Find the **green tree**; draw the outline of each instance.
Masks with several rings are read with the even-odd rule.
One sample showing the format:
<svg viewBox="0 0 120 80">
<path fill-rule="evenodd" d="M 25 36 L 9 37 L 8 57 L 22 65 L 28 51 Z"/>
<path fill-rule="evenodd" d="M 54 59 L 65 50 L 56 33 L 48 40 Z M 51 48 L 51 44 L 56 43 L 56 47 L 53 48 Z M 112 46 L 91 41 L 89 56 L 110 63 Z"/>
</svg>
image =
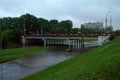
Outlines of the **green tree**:
<svg viewBox="0 0 120 80">
<path fill-rule="evenodd" d="M 26 30 L 26 34 L 30 34 L 30 32 L 35 33 L 37 30 L 39 26 L 39 22 L 37 18 L 36 17 L 32 15 L 27 13 L 28 14 L 25 14 L 21 16 L 20 17 L 20 21 L 19 19 L 20 25 L 22 28 L 23 30 L 24 28 L 24 26 Z"/>
<path fill-rule="evenodd" d="M 41 34 L 41 31 L 44 33 L 50 32 L 49 21 L 43 18 L 38 18 L 39 22 L 39 29 L 38 29 Z"/>
<path fill-rule="evenodd" d="M 1 35 L 3 42 L 4 46 L 7 47 L 16 47 L 15 43 L 16 44 L 21 44 L 21 36 L 22 34 L 21 29 L 17 28 L 19 29 L 8 29 L 2 32 Z"/>
<path fill-rule="evenodd" d="M 66 21 L 62 21 L 59 23 L 59 27 L 63 27 L 65 29 L 66 33 L 70 33 L 73 26 L 72 21 L 68 20 L 64 20 Z M 64 31 L 63 33 L 65 33 Z"/>
<path fill-rule="evenodd" d="M 116 30 L 114 33 L 118 35 L 120 35 L 120 30 Z"/>
<path fill-rule="evenodd" d="M 79 28 L 74 28 L 71 30 L 73 31 L 71 32 L 75 34 L 79 32 Z"/>
</svg>

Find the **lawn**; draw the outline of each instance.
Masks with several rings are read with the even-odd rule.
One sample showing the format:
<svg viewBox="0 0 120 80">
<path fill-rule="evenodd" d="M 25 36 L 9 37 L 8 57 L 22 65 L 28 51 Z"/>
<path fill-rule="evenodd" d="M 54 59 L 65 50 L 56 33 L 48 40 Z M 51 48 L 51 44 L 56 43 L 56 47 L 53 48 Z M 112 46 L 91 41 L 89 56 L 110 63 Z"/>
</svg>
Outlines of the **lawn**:
<svg viewBox="0 0 120 80">
<path fill-rule="evenodd" d="M 120 78 L 120 37 L 108 43 L 93 50 L 79 55 L 80 56 L 75 57 L 60 63 L 52 66 L 48 68 L 41 71 L 39 71 L 33 74 L 22 79 L 23 80 L 119 80 Z"/>
<path fill-rule="evenodd" d="M 85 42 L 97 41 L 99 39 L 97 38 L 87 38 L 86 37 Z"/>
<path fill-rule="evenodd" d="M 39 51 L 43 51 L 45 49 L 42 47 L 27 47 L 23 48 L 19 48 L 5 49 L 1 51 L 0 49 L 0 55 L 1 53 L 0 58 L 0 62 L 4 62 L 15 59 L 25 56 L 31 55 L 41 52 Z"/>
<path fill-rule="evenodd" d="M 86 42 L 97 41 L 99 39 L 97 38 L 84 38 L 85 43 Z"/>
<path fill-rule="evenodd" d="M 58 42 L 62 42 L 63 40 L 63 42 L 67 40 L 68 39 L 47 39 L 47 42 L 50 43 Z"/>
</svg>

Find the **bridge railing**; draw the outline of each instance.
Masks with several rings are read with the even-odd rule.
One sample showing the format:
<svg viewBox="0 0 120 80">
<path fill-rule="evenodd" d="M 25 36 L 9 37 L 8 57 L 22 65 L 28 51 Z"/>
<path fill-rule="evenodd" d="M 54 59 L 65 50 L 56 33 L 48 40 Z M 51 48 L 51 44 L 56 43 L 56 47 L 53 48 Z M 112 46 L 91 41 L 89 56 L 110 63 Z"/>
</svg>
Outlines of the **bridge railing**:
<svg viewBox="0 0 120 80">
<path fill-rule="evenodd" d="M 100 35 L 96 34 L 26 34 L 23 36 L 28 37 L 98 37 Z"/>
</svg>

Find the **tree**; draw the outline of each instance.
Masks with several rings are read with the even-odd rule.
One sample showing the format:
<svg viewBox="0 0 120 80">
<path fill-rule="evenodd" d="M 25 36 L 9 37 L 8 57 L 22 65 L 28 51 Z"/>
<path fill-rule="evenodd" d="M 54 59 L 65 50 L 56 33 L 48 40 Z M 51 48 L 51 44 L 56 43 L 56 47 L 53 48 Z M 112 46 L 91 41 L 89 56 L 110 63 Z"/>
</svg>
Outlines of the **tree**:
<svg viewBox="0 0 120 80">
<path fill-rule="evenodd" d="M 81 26 L 80 32 L 83 33 L 86 31 L 85 28 L 85 27 L 82 23 Z"/>
<path fill-rule="evenodd" d="M 49 23 L 50 29 L 50 33 L 56 33 L 58 28 L 58 22 L 59 24 L 58 20 L 52 19 L 54 20 L 50 20 Z"/>
<path fill-rule="evenodd" d="M 21 36 L 22 32 L 21 29 L 17 28 L 19 29 L 8 29 L 2 32 L 1 35 L 3 42 L 4 46 L 12 46 L 14 44 L 20 44 L 21 42 Z"/>
<path fill-rule="evenodd" d="M 115 33 L 115 34 L 120 35 L 120 30 L 116 30 Z"/>
<path fill-rule="evenodd" d="M 59 27 L 63 27 L 66 31 L 66 33 L 70 33 L 73 26 L 72 21 L 68 20 L 64 20 L 66 21 L 62 21 L 59 23 Z M 64 33 L 65 33 L 65 32 L 64 31 Z"/>
<path fill-rule="evenodd" d="M 53 27 L 57 29 L 58 27 L 58 22 L 59 24 L 58 20 L 52 19 L 54 20 L 50 20 L 49 23 L 50 27 Z"/>
<path fill-rule="evenodd" d="M 38 18 L 39 22 L 39 29 L 38 29 L 40 33 L 42 31 L 44 33 L 50 32 L 49 21 L 43 18 Z"/>
<path fill-rule="evenodd" d="M 51 26 L 50 33 L 54 33 L 53 34 L 57 31 L 56 30 L 53 26 L 52 28 Z"/>
<path fill-rule="evenodd" d="M 30 32 L 35 33 L 37 30 L 39 26 L 39 22 L 37 18 L 36 17 L 32 15 L 27 13 L 28 14 L 25 14 L 21 16 L 20 17 L 20 22 L 19 20 L 20 24 L 20 25 L 22 28 L 22 30 L 24 26 L 26 30 L 26 34 L 30 34 Z"/>
<path fill-rule="evenodd" d="M 19 26 L 19 18 L 17 17 L 12 17 L 14 18 L 8 17 L 3 17 L 5 18 L 1 18 L 0 21 L 0 23 L 1 21 L 0 26 L 2 26 L 2 31 L 8 29 L 12 29 L 20 27 Z"/>
<path fill-rule="evenodd" d="M 62 34 L 66 34 L 67 33 L 67 29 L 61 26 L 61 28 L 60 26 L 57 30 L 58 35 L 60 32 Z"/>
<path fill-rule="evenodd" d="M 71 32 L 75 34 L 79 32 L 79 28 L 74 28 L 71 30 L 73 31 Z"/>
</svg>

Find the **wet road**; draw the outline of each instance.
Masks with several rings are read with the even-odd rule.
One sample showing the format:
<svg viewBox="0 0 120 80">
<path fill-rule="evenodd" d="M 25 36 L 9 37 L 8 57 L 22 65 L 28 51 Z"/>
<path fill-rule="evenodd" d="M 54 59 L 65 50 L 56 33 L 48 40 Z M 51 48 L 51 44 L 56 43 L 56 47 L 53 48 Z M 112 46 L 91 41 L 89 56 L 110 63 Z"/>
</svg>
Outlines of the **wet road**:
<svg viewBox="0 0 120 80">
<path fill-rule="evenodd" d="M 68 52 L 64 51 L 68 48 L 66 47 L 56 47 L 53 49 L 49 49 L 51 50 L 44 51 L 39 54 L 38 54 L 31 56 L 25 57 L 15 60 L 7 62 L 2 64 L 2 70 L 0 70 L 0 80 L 17 80 L 33 73 L 39 70 L 41 70 L 48 67 L 49 66 L 53 65 L 60 62 L 70 58 L 79 54 L 80 53 L 76 50 L 71 51 L 73 52 Z"/>
</svg>

